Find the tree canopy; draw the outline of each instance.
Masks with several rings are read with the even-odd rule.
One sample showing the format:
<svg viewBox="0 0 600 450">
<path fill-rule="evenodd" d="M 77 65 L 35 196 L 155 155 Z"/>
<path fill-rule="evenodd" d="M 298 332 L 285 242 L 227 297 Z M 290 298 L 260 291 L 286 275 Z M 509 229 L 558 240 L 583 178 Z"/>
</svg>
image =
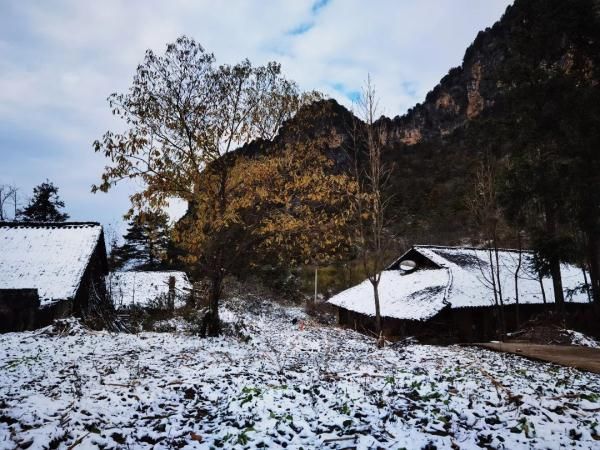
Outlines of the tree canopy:
<svg viewBox="0 0 600 450">
<path fill-rule="evenodd" d="M 93 191 L 107 191 L 119 181 L 137 178 L 144 182 L 145 189 L 131 197 L 134 208 L 164 206 L 169 197 L 177 197 L 193 202 L 202 182 L 202 172 L 210 163 L 219 164 L 221 156 L 254 139 L 268 139 L 274 136 L 283 122 L 293 116 L 301 105 L 318 97 L 316 93 L 302 94 L 295 83 L 281 76 L 281 66 L 274 62 L 256 67 L 246 60 L 234 65 L 217 65 L 215 57 L 192 39 L 184 36 L 168 46 L 164 55 L 157 55 L 151 50 L 147 51 L 143 62 L 138 67 L 131 86 L 127 93 L 114 93 L 108 99 L 112 112 L 129 126 L 124 133 L 108 132 L 93 144 L 95 151 L 104 154 L 112 163 L 105 168 L 101 183 L 92 187 Z"/>
<path fill-rule="evenodd" d="M 58 197 L 58 187 L 48 180 L 33 188 L 33 197 L 27 206 L 17 212 L 17 220 L 28 222 L 63 222 L 70 218 L 68 214 L 60 211 L 65 207 L 64 202 Z"/>
<path fill-rule="evenodd" d="M 167 213 L 140 212 L 130 219 L 126 233 L 123 235 L 124 243 L 113 248 L 110 257 L 112 269 L 145 270 L 155 270 L 167 267 L 167 256 L 170 238 Z"/>
</svg>

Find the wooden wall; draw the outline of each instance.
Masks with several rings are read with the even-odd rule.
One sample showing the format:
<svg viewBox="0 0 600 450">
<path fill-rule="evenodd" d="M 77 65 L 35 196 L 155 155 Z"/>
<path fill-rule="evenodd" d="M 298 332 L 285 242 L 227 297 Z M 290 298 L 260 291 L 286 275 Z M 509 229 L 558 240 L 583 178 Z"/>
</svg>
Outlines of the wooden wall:
<svg viewBox="0 0 600 450">
<path fill-rule="evenodd" d="M 498 335 L 498 321 L 495 307 L 485 307 L 452 309 L 448 307 L 429 320 L 423 321 L 405 320 L 383 317 L 382 322 L 383 333 L 389 340 L 396 340 L 411 336 L 418 338 L 420 342 L 435 344 L 445 344 L 467 342 L 482 342 L 497 339 Z M 350 328 L 368 335 L 375 336 L 375 318 L 338 307 L 338 320 L 340 325 Z M 542 305 L 519 305 L 520 324 L 522 324 L 538 315 L 554 310 L 554 304 Z M 589 316 L 592 309 L 592 304 L 566 303 L 566 310 L 573 323 L 580 323 L 579 319 L 573 321 L 573 318 Z M 515 305 L 506 305 L 505 310 L 505 316 L 507 333 L 517 329 Z"/>
</svg>

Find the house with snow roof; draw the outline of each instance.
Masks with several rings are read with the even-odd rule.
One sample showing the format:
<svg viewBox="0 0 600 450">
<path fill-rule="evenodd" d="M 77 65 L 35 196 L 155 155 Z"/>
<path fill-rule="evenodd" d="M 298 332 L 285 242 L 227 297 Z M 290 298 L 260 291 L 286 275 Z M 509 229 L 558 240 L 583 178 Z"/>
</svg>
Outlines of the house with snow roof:
<svg viewBox="0 0 600 450">
<path fill-rule="evenodd" d="M 119 311 L 137 307 L 153 310 L 158 310 L 184 307 L 191 294 L 192 286 L 185 272 L 179 271 L 122 271 L 118 272 L 111 272 L 106 278 L 107 290 L 115 308 Z"/>
<path fill-rule="evenodd" d="M 508 330 L 516 329 L 517 309 L 520 323 L 554 306 L 553 284 L 550 278 L 539 278 L 532 270 L 532 252 L 501 249 L 498 254 L 498 265 L 495 264 L 495 254 L 490 264 L 490 252 L 485 249 L 457 247 L 423 246 L 419 245 L 412 248 L 391 264 L 382 274 L 379 286 L 380 308 L 385 336 L 420 336 L 432 341 L 488 339 L 495 335 L 496 323 L 496 302 L 501 290 Z M 366 280 L 358 285 L 341 292 L 331 298 L 328 302 L 337 307 L 340 324 L 357 329 L 371 330 L 375 328 L 375 310 L 372 284 Z M 583 288 L 585 280 L 583 270 L 573 265 L 563 264 L 561 270 L 567 310 L 573 312 L 584 312 L 591 304 L 587 294 Z M 498 267 L 500 282 L 492 283 L 492 267 Z"/>
<path fill-rule="evenodd" d="M 25 222 L 0 222 L 0 331 L 16 331 L 35 328 L 49 324 L 55 319 L 72 315 L 79 315 L 84 312 L 91 302 L 105 295 L 104 277 L 108 272 L 108 268 L 104 238 L 102 227 L 99 223 L 90 222 L 39 223 Z"/>
</svg>

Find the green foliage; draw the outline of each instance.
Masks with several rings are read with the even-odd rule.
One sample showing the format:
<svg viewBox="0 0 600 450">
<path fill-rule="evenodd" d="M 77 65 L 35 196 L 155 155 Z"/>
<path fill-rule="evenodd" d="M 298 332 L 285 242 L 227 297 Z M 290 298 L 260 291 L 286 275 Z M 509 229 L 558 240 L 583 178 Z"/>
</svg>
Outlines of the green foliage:
<svg viewBox="0 0 600 450">
<path fill-rule="evenodd" d="M 385 385 L 394 385 L 396 381 L 394 376 L 386 376 L 384 380 L 385 381 Z"/>
<path fill-rule="evenodd" d="M 167 268 L 167 253 L 170 242 L 170 233 L 167 214 L 160 212 L 156 213 L 150 212 L 140 212 L 130 219 L 127 230 L 123 237 L 125 242 L 121 245 L 113 248 L 109 260 L 114 271 L 125 267 L 129 270 L 155 270 Z"/>
<path fill-rule="evenodd" d="M 276 419 L 277 423 L 284 422 L 289 423 L 293 423 L 293 416 L 289 413 L 278 415 L 273 412 L 274 411 L 269 411 L 269 417 L 275 419 Z"/>
<path fill-rule="evenodd" d="M 33 197 L 25 208 L 17 212 L 17 220 L 27 222 L 65 222 L 69 217 L 69 215 L 60 211 L 65 207 L 64 202 L 58 197 L 58 187 L 48 180 L 33 188 Z"/>
<path fill-rule="evenodd" d="M 329 265 L 318 267 L 318 293 L 328 297 L 357 284 L 365 280 L 368 275 L 364 268 L 363 261 L 354 258 L 347 260 L 337 261 Z M 300 287 L 303 293 L 310 296 L 314 294 L 314 276 L 315 266 L 311 265 L 306 265 L 299 268 Z M 397 255 L 402 249 L 397 249 L 394 254 Z M 392 248 L 396 248 L 393 243 L 389 243 Z M 391 259 L 388 263 L 392 263 Z"/>
<path fill-rule="evenodd" d="M 511 428 L 510 431 L 514 433 L 519 433 L 523 432 L 527 438 L 535 437 L 536 433 L 535 429 L 535 425 L 531 422 L 525 417 L 519 418 L 518 424 Z"/>
<path fill-rule="evenodd" d="M 262 394 L 262 390 L 258 388 L 252 387 L 247 387 L 247 386 L 242 388 L 242 396 L 240 399 L 240 406 L 242 406 L 247 403 L 251 402 L 252 400 L 261 396 Z"/>
<path fill-rule="evenodd" d="M 13 369 L 21 365 L 25 365 L 28 366 L 39 363 L 41 359 L 41 355 L 38 351 L 38 354 L 31 356 L 26 356 L 12 359 L 7 362 L 1 369 Z"/>
<path fill-rule="evenodd" d="M 345 263 L 337 263 L 323 267 L 317 267 L 318 273 L 318 293 L 327 297 L 335 294 L 343 290 L 359 283 L 366 279 L 367 274 L 362 267 L 362 263 L 356 260 Z M 300 270 L 301 289 L 304 294 L 309 296 L 314 295 L 314 278 L 315 266 L 302 266 Z"/>
<path fill-rule="evenodd" d="M 256 430 L 252 427 L 248 427 L 245 429 L 237 436 L 236 443 L 242 445 L 247 445 L 251 440 L 251 439 L 248 435 L 249 432 L 252 432 Z"/>
<path fill-rule="evenodd" d="M 347 415 L 349 415 L 351 414 L 351 410 L 350 406 L 346 403 L 344 403 L 340 408 L 340 413 Z"/>
<path fill-rule="evenodd" d="M 600 400 L 600 394 L 595 393 L 591 392 L 593 393 L 588 393 L 580 394 L 579 397 L 590 402 L 598 402 L 596 401 Z"/>
</svg>

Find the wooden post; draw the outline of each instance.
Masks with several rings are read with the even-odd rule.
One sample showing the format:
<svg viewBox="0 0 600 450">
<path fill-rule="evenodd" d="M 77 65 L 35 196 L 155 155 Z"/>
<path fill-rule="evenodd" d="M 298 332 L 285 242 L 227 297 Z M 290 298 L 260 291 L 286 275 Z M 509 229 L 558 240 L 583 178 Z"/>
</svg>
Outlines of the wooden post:
<svg viewBox="0 0 600 450">
<path fill-rule="evenodd" d="M 314 287 L 314 302 L 315 306 L 317 304 L 318 280 L 318 266 L 315 267 Z"/>
<path fill-rule="evenodd" d="M 174 276 L 169 276 L 168 283 L 168 308 L 172 310 L 174 309 L 176 280 Z"/>
</svg>

